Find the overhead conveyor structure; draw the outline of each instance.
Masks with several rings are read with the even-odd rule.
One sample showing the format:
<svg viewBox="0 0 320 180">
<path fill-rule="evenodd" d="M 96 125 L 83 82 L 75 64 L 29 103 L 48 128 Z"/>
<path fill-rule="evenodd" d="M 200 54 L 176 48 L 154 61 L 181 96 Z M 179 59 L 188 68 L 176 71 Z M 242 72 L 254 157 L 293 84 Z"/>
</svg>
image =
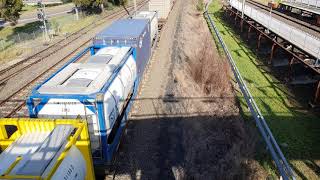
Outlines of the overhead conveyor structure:
<svg viewBox="0 0 320 180">
<path fill-rule="evenodd" d="M 308 53 L 318 59 L 320 59 L 320 39 L 317 37 L 301 30 L 298 28 L 287 24 L 273 17 L 269 14 L 264 13 L 250 6 L 244 6 L 244 14 L 262 25 L 291 43 L 300 48 L 304 51 Z M 230 0 L 230 5 L 234 8 L 241 12 L 242 12 L 242 2 L 241 2 L 237 0 Z"/>
<path fill-rule="evenodd" d="M 320 103 L 320 34 L 307 27 L 293 22 L 270 12 L 266 12 L 258 7 L 247 4 L 243 4 L 240 0 L 229 0 L 229 6 L 225 7 L 226 12 L 230 18 L 234 18 L 234 23 L 240 22 L 240 28 L 242 33 L 244 29 L 247 29 L 247 39 L 251 38 L 251 34 L 255 34 L 257 39 L 257 49 L 258 54 L 262 40 L 267 40 L 266 42 L 271 43 L 270 51 L 268 50 L 262 53 L 270 53 L 269 61 L 267 59 L 269 65 L 286 67 L 288 71 L 284 74 L 287 82 L 293 85 L 309 85 L 315 88 L 314 89 L 313 96 L 309 103 L 312 107 L 318 107 Z M 285 58 L 275 59 L 279 54 L 277 49 L 280 49 L 282 53 L 286 56 Z M 298 66 L 303 70 L 299 73 L 295 72 Z M 264 47 L 264 49 L 268 49 L 268 47 Z"/>
</svg>

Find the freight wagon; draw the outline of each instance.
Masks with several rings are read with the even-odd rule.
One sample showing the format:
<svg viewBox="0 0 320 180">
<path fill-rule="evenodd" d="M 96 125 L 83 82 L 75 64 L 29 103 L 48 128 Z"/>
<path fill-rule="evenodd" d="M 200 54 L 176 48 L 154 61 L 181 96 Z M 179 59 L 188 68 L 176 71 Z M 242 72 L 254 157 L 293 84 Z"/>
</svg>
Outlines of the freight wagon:
<svg viewBox="0 0 320 180">
<path fill-rule="evenodd" d="M 75 63 L 82 55 L 75 58 L 47 80 L 35 88 L 27 102 L 30 116 L 34 118 L 53 118 L 57 119 L 66 118 L 71 119 L 76 118 L 87 119 L 91 142 L 91 148 L 94 160 L 97 164 L 111 161 L 113 153 L 117 147 L 122 130 L 126 123 L 129 103 L 136 91 L 145 67 L 150 57 L 150 37 L 149 24 L 148 20 L 134 20 L 124 19 L 115 22 L 109 27 L 97 34 L 93 41 L 93 45 L 85 51 L 90 51 L 92 56 L 84 63 Z"/>
<path fill-rule="evenodd" d="M 93 39 L 93 45 L 87 48 L 73 58 L 66 64 L 46 80 L 34 88 L 31 94 L 27 99 L 27 105 L 31 119 L 0 119 L 0 145 L 4 152 L 0 154 L 0 169 L 1 179 L 60 179 L 71 180 L 80 179 L 96 179 L 93 170 L 93 164 L 98 165 L 110 164 L 114 153 L 117 149 L 124 128 L 127 122 L 127 118 L 133 99 L 136 95 L 140 80 L 151 55 L 151 28 L 149 19 L 123 19 L 117 21 L 96 35 Z M 11 132 L 11 126 L 15 126 L 16 132 Z"/>
<path fill-rule="evenodd" d="M 168 16 L 173 6 L 174 2 L 173 0 L 150 0 L 149 3 L 149 11 L 156 11 L 158 12 L 158 16 L 159 18 L 164 20 L 167 19 Z"/>
<path fill-rule="evenodd" d="M 149 20 L 150 28 L 150 38 L 152 43 L 151 44 L 155 43 L 156 39 L 157 41 L 158 33 L 158 13 L 155 11 L 141 11 L 132 17 L 134 19 L 147 19 Z"/>
</svg>

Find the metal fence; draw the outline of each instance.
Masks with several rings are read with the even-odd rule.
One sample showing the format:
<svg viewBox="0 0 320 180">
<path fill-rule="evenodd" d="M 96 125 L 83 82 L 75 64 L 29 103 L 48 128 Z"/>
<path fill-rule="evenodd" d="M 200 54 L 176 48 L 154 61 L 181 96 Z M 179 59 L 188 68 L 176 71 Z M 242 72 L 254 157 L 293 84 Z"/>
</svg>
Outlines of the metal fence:
<svg viewBox="0 0 320 180">
<path fill-rule="evenodd" d="M 255 101 L 245 83 L 234 61 L 232 56 L 222 38 L 214 22 L 206 10 L 204 14 L 208 21 L 210 25 L 213 29 L 220 43 L 223 48 L 228 60 L 234 75 L 242 93 L 247 104 L 253 117 L 258 128 L 277 167 L 279 171 L 282 178 L 286 180 L 291 179 L 296 179 L 293 172 L 282 152 L 271 132 L 266 122 Z"/>
<path fill-rule="evenodd" d="M 43 36 L 43 31 L 39 29 L 28 33 L 21 32 L 17 33 L 14 34 L 9 37 L 0 39 L 0 49 L 1 51 L 5 50 L 10 47 L 14 45 L 15 44 L 24 43 L 31 40 L 35 40 Z"/>
<path fill-rule="evenodd" d="M 245 6 L 244 9 L 244 14 L 251 18 L 262 25 L 270 30 L 303 50 L 318 59 L 320 59 L 320 39 L 301 30 L 297 28 L 287 24 L 275 18 L 270 14 L 266 14 L 256 9 L 249 6 Z M 242 4 L 240 1 L 236 0 L 230 0 L 230 5 L 239 11 L 242 12 Z"/>
<path fill-rule="evenodd" d="M 72 30 L 69 29 L 70 25 L 67 24 L 74 22 L 76 18 L 74 14 L 69 14 L 56 18 L 50 19 L 47 21 L 48 33 L 47 37 L 43 29 L 41 29 L 43 23 L 38 22 L 34 22 L 31 24 L 25 25 L 27 26 L 24 31 L 24 27 L 13 27 L 11 31 L 17 31 L 12 34 L 5 37 L 0 37 L 0 61 L 5 62 L 15 59 L 19 59 L 27 57 L 40 51 L 48 47 L 49 45 L 66 38 L 71 34 L 79 30 L 92 21 L 85 20 L 88 16 L 84 14 L 80 14 L 78 22 L 83 23 L 77 27 L 72 26 Z M 86 23 L 81 22 L 83 19 Z"/>
</svg>

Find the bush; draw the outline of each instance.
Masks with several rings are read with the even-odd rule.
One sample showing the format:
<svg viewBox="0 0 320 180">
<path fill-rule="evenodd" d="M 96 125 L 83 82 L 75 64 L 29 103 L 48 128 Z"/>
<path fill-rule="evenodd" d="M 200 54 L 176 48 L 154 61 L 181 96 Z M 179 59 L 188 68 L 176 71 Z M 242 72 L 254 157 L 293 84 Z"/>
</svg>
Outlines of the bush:
<svg viewBox="0 0 320 180">
<path fill-rule="evenodd" d="M 198 0 L 198 2 L 196 6 L 197 10 L 202 12 L 204 9 L 204 4 L 203 0 Z"/>
<path fill-rule="evenodd" d="M 114 8 L 114 6 L 112 2 L 109 2 L 107 1 L 102 4 L 104 4 L 104 8 L 107 10 L 113 10 Z"/>
</svg>

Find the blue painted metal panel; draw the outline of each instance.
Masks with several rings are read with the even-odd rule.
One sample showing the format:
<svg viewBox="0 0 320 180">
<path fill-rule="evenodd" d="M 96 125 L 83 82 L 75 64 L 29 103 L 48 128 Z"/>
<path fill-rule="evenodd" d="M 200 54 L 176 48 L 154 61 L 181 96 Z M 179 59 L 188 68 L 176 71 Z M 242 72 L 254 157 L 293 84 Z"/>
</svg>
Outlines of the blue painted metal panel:
<svg viewBox="0 0 320 180">
<path fill-rule="evenodd" d="M 144 31 L 147 24 L 148 24 L 148 20 L 140 19 L 121 19 L 114 22 L 108 27 L 106 28 L 96 35 L 96 37 L 120 38 L 125 38 L 123 39 L 132 38 L 136 38 L 140 36 L 142 31 Z"/>
<path fill-rule="evenodd" d="M 105 47 L 110 46 L 129 46 L 135 49 L 134 53 L 137 65 L 138 76 L 142 76 L 146 65 L 150 58 L 151 54 L 151 50 L 150 29 L 151 31 L 149 20 L 145 19 L 124 19 L 122 20 L 118 20 L 95 36 L 93 40 L 93 45 L 97 48 Z"/>
</svg>

